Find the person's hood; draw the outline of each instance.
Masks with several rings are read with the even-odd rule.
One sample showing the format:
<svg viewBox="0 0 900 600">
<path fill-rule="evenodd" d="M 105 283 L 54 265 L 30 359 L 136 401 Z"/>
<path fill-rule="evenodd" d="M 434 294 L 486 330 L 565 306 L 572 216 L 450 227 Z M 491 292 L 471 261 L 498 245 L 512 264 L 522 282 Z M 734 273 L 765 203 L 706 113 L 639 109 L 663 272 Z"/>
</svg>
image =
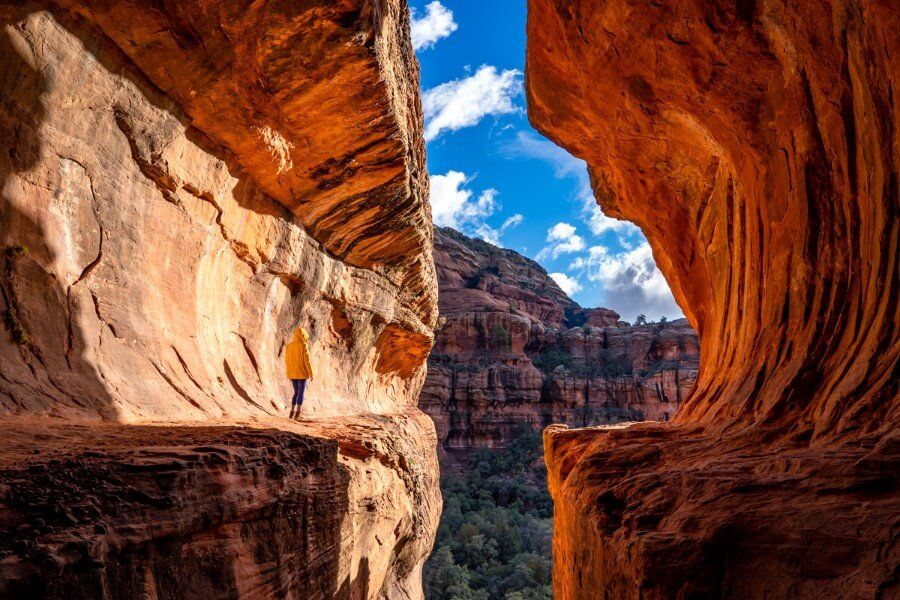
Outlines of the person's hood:
<svg viewBox="0 0 900 600">
<path fill-rule="evenodd" d="M 302 327 L 298 327 L 293 331 L 292 341 L 304 341 L 307 339 L 307 335 L 305 331 Z"/>
</svg>

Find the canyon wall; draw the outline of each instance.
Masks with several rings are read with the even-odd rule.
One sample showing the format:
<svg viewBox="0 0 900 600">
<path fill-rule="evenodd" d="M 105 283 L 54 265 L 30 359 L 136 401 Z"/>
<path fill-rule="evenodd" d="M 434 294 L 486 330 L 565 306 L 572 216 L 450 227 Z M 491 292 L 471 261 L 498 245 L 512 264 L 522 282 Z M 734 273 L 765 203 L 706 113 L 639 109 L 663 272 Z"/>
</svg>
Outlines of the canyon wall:
<svg viewBox="0 0 900 600">
<path fill-rule="evenodd" d="M 502 249 L 447 228 L 436 228 L 434 256 L 439 285 L 439 325 L 419 406 L 434 419 L 442 451 L 463 454 L 470 449 L 506 445 L 518 425 L 527 424 L 539 430 L 553 422 L 580 426 L 640 420 L 668 420 L 688 395 L 696 377 L 699 352 L 697 337 L 685 320 L 631 327 L 614 312 L 604 308 L 584 309 L 568 297 L 538 264 L 511 250 Z"/>
<path fill-rule="evenodd" d="M 39 5 L 5 9 L 3 83 L 5 143 L 2 196 L 3 295 L 10 333 L 0 340 L 0 406 L 3 412 L 119 419 L 202 418 L 281 411 L 289 386 L 282 376 L 281 351 L 296 322 L 310 332 L 316 378 L 308 401 L 317 414 L 388 412 L 415 404 L 437 313 L 416 64 L 403 28 L 406 6 L 371 2 L 301 7 L 273 1 L 249 11 L 227 3 L 192 3 L 171 11 L 130 2 L 88 2 L 51 10 Z"/>
<path fill-rule="evenodd" d="M 681 307 L 699 334 L 703 350 L 696 387 L 671 424 L 637 425 L 618 431 L 551 429 L 544 435 L 550 487 L 555 503 L 555 589 L 557 598 L 765 597 L 770 598 L 884 598 L 897 596 L 900 435 L 898 388 L 898 200 L 897 61 L 900 48 L 900 22 L 895 3 L 877 0 L 806 2 L 700 1 L 632 2 L 529 0 L 526 81 L 530 119 L 539 130 L 587 162 L 595 196 L 608 215 L 632 220 L 643 229 Z"/>
<path fill-rule="evenodd" d="M 127 0 L 0 2 L 0 129 L 0 291 L 4 326 L 0 338 L 0 431 L 39 441 L 5 457 L 0 499 L 0 590 L 37 597 L 131 597 L 136 585 L 148 596 L 421 598 L 420 566 L 430 548 L 440 510 L 433 425 L 416 407 L 437 314 L 417 63 L 409 39 L 408 10 L 403 0 L 351 0 L 343 2 L 142 2 Z M 309 331 L 315 374 L 303 409 L 317 421 L 293 426 L 282 419 L 291 387 L 283 375 L 283 347 L 297 323 Z M 178 565 L 179 553 L 199 557 Z"/>
</svg>

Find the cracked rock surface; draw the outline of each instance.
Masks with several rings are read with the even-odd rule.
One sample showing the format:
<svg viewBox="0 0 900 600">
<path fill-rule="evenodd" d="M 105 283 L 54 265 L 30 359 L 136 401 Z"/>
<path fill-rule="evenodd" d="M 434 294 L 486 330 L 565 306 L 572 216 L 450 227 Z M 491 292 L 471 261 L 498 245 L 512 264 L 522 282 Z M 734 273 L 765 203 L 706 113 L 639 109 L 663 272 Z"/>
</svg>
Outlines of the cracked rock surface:
<svg viewBox="0 0 900 600">
<path fill-rule="evenodd" d="M 1 127 L 8 133 L 2 163 L 0 243 L 5 251 L 26 249 L 4 263 L 3 301 L 14 308 L 28 343 L 0 335 L 0 413 L 127 420 L 218 417 L 281 412 L 290 388 L 282 376 L 281 354 L 287 336 L 298 321 L 310 332 L 317 381 L 310 389 L 308 404 L 319 414 L 389 412 L 415 405 L 435 320 L 436 298 L 426 201 L 416 166 L 422 157 L 421 140 L 408 130 L 407 150 L 390 174 L 376 177 L 385 185 L 396 185 L 410 207 L 371 193 L 364 200 L 384 215 L 383 231 L 396 233 L 414 226 L 416 245 L 387 244 L 407 258 L 401 263 L 373 251 L 363 260 L 359 243 L 344 241 L 357 250 L 347 253 L 331 245 L 339 233 L 372 237 L 358 228 L 378 221 L 372 212 L 341 204 L 331 208 L 331 237 L 318 236 L 304 212 L 319 201 L 311 199 L 301 207 L 278 196 L 252 172 L 246 148 L 231 141 L 242 132 L 252 138 L 255 132 L 232 123 L 226 138 L 206 123 L 210 115 L 178 103 L 179 93 L 162 94 L 156 69 L 143 70 L 116 44 L 135 49 L 80 14 L 104 23 L 105 11 L 115 11 L 116 3 L 86 3 L 68 10 L 36 4 L 4 9 Z M 326 8 L 320 8 L 303 17 L 343 31 Z M 317 124 L 344 108 L 328 105 L 307 118 Z M 347 180 L 345 185 L 368 185 L 375 175 L 367 171 Z M 361 13 L 352 27 L 389 26 Z M 374 69 L 381 51 L 359 40 Z M 306 80 L 295 72 L 294 98 L 305 94 Z M 295 157 L 284 177 L 295 176 L 305 164 Z M 135 9 L 135 36 L 142 32 L 141 10 Z M 363 71 L 360 84 L 377 78 L 377 71 Z M 422 126 L 418 112 L 401 126 Z M 393 134 L 381 142 L 391 147 L 399 141 Z M 417 67 L 410 65 L 406 76 L 417 80 Z M 315 197 L 298 190 L 293 200 Z M 353 124 L 337 122 L 335 134 Z M 216 113 L 218 127 L 230 114 Z M 241 92 L 252 105 L 252 88 Z M 154 52 L 174 58 L 147 42 Z M 334 103 L 354 101 L 337 95 Z M 418 95 L 407 100 L 415 109 Z"/>
<path fill-rule="evenodd" d="M 305 598 L 421 598 L 421 557 L 431 549 L 433 532 L 429 518 L 440 506 L 433 457 L 434 434 L 427 416 L 336 418 L 290 424 L 275 419 L 197 424 L 145 423 L 138 425 L 104 424 L 61 424 L 56 420 L 2 421 L 5 443 L 0 460 L 0 595 L 6 597 L 75 599 L 114 598 Z"/>
</svg>

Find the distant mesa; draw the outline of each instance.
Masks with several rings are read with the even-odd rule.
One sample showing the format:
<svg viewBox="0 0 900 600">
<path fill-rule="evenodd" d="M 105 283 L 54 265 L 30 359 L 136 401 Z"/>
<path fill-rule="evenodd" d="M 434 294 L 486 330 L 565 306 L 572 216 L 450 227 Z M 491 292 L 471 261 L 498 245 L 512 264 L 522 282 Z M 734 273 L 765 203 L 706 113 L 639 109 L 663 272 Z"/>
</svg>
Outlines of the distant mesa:
<svg viewBox="0 0 900 600">
<path fill-rule="evenodd" d="M 451 457 L 461 457 L 474 448 L 505 446 L 519 424 L 527 424 L 538 430 L 553 422 L 579 426 L 672 418 L 693 387 L 699 361 L 698 337 L 685 320 L 634 327 L 621 321 L 618 314 L 606 308 L 583 308 L 567 296 L 540 265 L 510 249 L 503 249 L 448 228 L 436 228 L 434 255 L 439 284 L 439 325 L 419 406 L 435 419 L 442 452 Z"/>
</svg>

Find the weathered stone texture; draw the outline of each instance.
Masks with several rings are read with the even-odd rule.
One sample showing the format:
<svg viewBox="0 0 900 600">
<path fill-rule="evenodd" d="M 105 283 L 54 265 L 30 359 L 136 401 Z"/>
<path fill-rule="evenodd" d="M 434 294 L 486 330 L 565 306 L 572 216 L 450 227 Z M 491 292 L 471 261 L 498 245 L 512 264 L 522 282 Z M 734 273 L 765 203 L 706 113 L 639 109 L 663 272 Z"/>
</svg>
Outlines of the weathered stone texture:
<svg viewBox="0 0 900 600">
<path fill-rule="evenodd" d="M 0 432 L 8 441 L 0 487 L 0 595 L 71 597 L 421 598 L 421 566 L 430 549 L 440 510 L 433 425 L 416 407 L 437 314 L 417 64 L 410 46 L 407 5 L 402 0 L 157 2 L 62 0 L 0 3 L 0 313 Z M 314 371 L 304 409 L 319 421 L 299 427 L 279 418 L 291 393 L 281 365 L 284 344 L 298 322 L 310 332 Z"/>
<path fill-rule="evenodd" d="M 587 162 L 595 194 L 608 215 L 631 219 L 643 229 L 680 305 L 699 334 L 703 350 L 696 387 L 671 425 L 637 425 L 618 432 L 549 430 L 545 436 L 550 486 L 556 503 L 555 582 L 556 598 L 665 597 L 871 598 L 896 596 L 900 407 L 898 388 L 898 196 L 897 59 L 900 48 L 900 19 L 894 3 L 877 0 L 834 0 L 823 2 L 728 2 L 720 1 L 630 2 L 529 0 L 527 86 L 530 118 L 537 128 Z"/>
<path fill-rule="evenodd" d="M 3 163 L 0 240 L 7 253 L 24 247 L 28 251 L 5 259 L 3 289 L 31 343 L 17 343 L 6 334 L 0 340 L 0 407 L 4 412 L 129 419 L 197 418 L 278 411 L 288 393 L 280 358 L 285 339 L 298 320 L 310 331 L 316 379 L 310 390 L 309 407 L 321 415 L 362 411 L 389 412 L 414 405 L 425 372 L 422 358 L 431 345 L 436 289 L 431 273 L 430 238 L 424 189 L 401 155 L 388 180 L 410 207 L 393 204 L 375 193 L 361 195 L 383 214 L 381 227 L 393 236 L 408 226 L 417 229 L 415 245 L 389 244 L 410 259 L 393 263 L 375 253 L 359 261 L 331 246 L 334 237 L 319 239 L 297 207 L 273 196 L 272 184 L 261 186 L 249 162 L 264 170 L 264 161 L 246 157 L 236 139 L 257 138 L 251 126 L 234 122 L 224 107 L 197 118 L 159 90 L 167 82 L 148 79 L 99 28 L 70 12 L 33 8 L 8 9 L 2 43 L 5 150 L 0 158 Z M 352 237 L 379 220 L 343 202 L 328 215 Z M 318 128 L 340 113 L 365 113 L 365 107 L 338 95 L 316 113 L 299 111 Z M 311 166 L 297 157 L 281 170 L 287 180 Z M 213 140 L 218 130 L 204 128 L 207 121 L 228 125 L 227 147 Z M 149 44 L 141 59 L 151 60 L 150 51 L 175 61 L 167 44 Z M 421 140 L 408 140 L 409 164 L 422 161 Z M 180 85 L 201 85 L 194 67 L 179 74 Z M 303 71 L 290 67 L 298 86 L 292 97 L 305 97 Z M 385 362 L 383 355 L 402 342 L 407 354 Z M 351 136 L 352 123 L 333 123 L 335 136 Z M 360 175 L 345 185 L 369 186 L 372 175 Z M 366 96 L 388 98 L 381 81 Z M 235 65 L 209 81 L 237 77 Z M 382 131 L 387 146 L 399 143 L 396 133 Z M 252 88 L 230 99 L 251 102 Z M 360 39 L 358 53 L 378 54 Z M 197 39 L 202 55 L 216 48 Z M 359 86 L 378 72 L 361 71 Z M 415 110 L 404 128 L 421 122 Z M 343 150 L 337 138 L 329 146 L 337 155 Z M 339 27 L 323 15 L 322 27 Z M 261 117 L 253 107 L 240 104 L 244 111 Z M 348 63 L 340 72 L 351 73 L 356 63 Z M 274 107 L 278 97 L 260 97 Z M 379 117 L 384 127 L 394 111 Z M 132 6 L 137 24 L 144 14 Z M 116 40 L 133 53 L 132 42 Z M 299 187 L 294 199 L 308 197 Z M 98 3 L 112 11 L 117 3 Z M 412 67 L 405 77 L 418 78 Z"/>
<path fill-rule="evenodd" d="M 0 456 L 0 523 L 0 596 L 14 598 L 55 598 L 68 600 L 106 598 L 291 598 L 309 600 L 339 598 L 421 598 L 421 560 L 431 549 L 434 528 L 428 517 L 440 511 L 433 430 L 428 418 L 420 413 L 388 421 L 375 417 L 343 417 L 291 425 L 279 420 L 186 426 L 163 424 L 73 426 L 54 420 L 3 422 L 5 446 Z"/>
</svg>

